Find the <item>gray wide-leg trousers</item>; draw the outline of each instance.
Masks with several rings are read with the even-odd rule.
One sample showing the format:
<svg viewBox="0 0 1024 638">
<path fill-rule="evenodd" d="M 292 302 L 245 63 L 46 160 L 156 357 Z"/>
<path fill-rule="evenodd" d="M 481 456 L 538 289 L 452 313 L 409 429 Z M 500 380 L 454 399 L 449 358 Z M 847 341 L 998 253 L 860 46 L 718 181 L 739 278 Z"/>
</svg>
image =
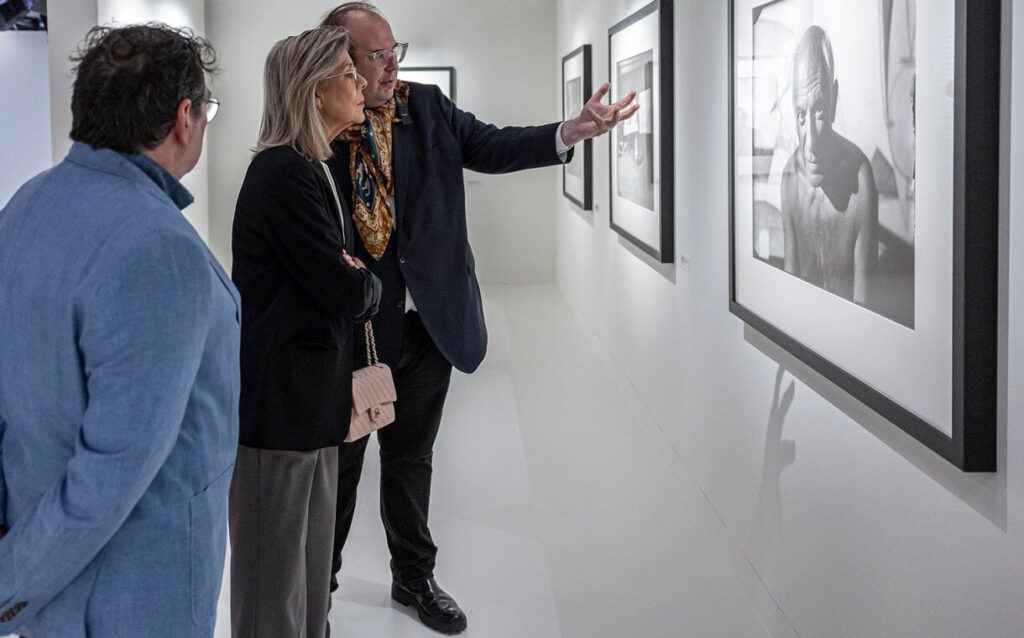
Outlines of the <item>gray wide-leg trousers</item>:
<svg viewBox="0 0 1024 638">
<path fill-rule="evenodd" d="M 322 638 L 326 635 L 337 493 L 338 447 L 332 447 L 306 452 L 255 449 L 240 445 L 229 495 L 229 528 L 231 547 L 231 617 L 233 638 Z"/>
</svg>

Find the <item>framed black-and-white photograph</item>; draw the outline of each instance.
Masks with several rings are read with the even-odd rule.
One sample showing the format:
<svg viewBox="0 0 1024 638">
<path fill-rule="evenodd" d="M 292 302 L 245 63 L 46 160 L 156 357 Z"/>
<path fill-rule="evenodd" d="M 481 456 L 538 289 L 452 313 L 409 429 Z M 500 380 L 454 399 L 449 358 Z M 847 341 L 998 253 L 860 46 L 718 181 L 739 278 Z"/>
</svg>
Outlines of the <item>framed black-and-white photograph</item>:
<svg viewBox="0 0 1024 638">
<path fill-rule="evenodd" d="M 456 101 L 455 92 L 455 68 L 450 66 L 438 67 L 400 67 L 398 76 L 401 80 L 427 84 L 437 85 L 445 95 L 454 102 Z"/>
<path fill-rule="evenodd" d="M 996 459 L 996 324 L 998 245 L 999 0 L 731 0 L 731 301 L 731 311 L 889 420 L 965 471 L 993 471 Z"/>
<path fill-rule="evenodd" d="M 673 76 L 672 0 L 655 0 L 609 29 L 609 70 L 611 101 L 617 101 L 635 89 L 640 110 L 610 131 L 610 224 L 615 231 L 663 264 L 673 262 Z"/>
<path fill-rule="evenodd" d="M 581 113 L 584 103 L 592 95 L 591 75 L 591 45 L 584 44 L 562 58 L 563 121 L 576 117 Z M 592 140 L 587 139 L 577 147 L 572 160 L 563 167 L 563 195 L 583 210 L 592 210 Z"/>
</svg>

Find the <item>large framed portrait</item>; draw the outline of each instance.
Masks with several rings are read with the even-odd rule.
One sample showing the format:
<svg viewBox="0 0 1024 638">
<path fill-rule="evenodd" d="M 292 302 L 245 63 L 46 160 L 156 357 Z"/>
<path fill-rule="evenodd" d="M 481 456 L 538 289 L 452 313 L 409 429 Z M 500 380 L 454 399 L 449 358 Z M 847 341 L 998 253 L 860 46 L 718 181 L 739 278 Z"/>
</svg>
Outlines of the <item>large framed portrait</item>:
<svg viewBox="0 0 1024 638">
<path fill-rule="evenodd" d="M 456 101 L 455 92 L 455 68 L 450 66 L 427 66 L 425 67 L 400 67 L 398 77 L 404 81 L 408 81 L 431 85 L 437 85 L 445 96 L 454 102 Z"/>
<path fill-rule="evenodd" d="M 610 226 L 640 249 L 664 264 L 674 261 L 673 234 L 673 37 L 672 0 L 655 0 L 609 29 L 609 72 L 612 101 L 619 100 L 633 90 L 637 93 L 638 112 L 618 125 L 609 133 L 610 155 Z"/>
<path fill-rule="evenodd" d="M 579 115 L 586 101 L 592 93 L 591 45 L 584 44 L 562 58 L 563 122 Z M 571 161 L 563 167 L 563 195 L 583 210 L 592 210 L 592 141 L 588 139 L 581 144 Z"/>
<path fill-rule="evenodd" d="M 996 433 L 1000 0 L 731 0 L 731 114 L 730 311 L 964 471 L 995 471 Z"/>
</svg>

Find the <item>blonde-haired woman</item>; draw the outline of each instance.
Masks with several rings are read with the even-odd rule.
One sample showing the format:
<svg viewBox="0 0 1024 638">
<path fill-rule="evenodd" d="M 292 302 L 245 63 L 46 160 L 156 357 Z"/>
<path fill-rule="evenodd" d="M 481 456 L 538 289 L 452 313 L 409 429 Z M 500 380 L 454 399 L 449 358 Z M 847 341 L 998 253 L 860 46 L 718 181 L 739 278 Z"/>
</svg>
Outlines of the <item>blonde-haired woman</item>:
<svg viewBox="0 0 1024 638">
<path fill-rule="evenodd" d="M 355 236 L 347 209 L 322 161 L 330 157 L 330 141 L 347 126 L 364 120 L 362 90 L 365 85 L 348 54 L 348 33 L 341 27 L 320 27 L 275 43 L 266 60 L 264 112 L 258 144 L 238 197 L 232 235 L 233 279 L 242 296 L 240 446 L 229 499 L 232 628 L 234 637 L 317 638 L 326 635 L 331 559 L 337 488 L 338 446 L 346 437 L 351 407 L 353 322 L 376 311 L 382 289 L 379 280 L 348 254 Z"/>
</svg>

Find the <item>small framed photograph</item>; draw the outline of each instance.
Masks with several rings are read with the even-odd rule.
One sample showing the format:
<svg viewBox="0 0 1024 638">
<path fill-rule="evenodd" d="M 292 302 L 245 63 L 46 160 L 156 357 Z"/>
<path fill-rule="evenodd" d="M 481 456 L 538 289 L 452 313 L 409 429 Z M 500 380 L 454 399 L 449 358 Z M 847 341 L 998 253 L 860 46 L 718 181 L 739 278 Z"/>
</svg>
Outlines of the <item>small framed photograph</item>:
<svg viewBox="0 0 1024 638">
<path fill-rule="evenodd" d="M 636 90 L 639 111 L 610 131 L 610 223 L 612 228 L 643 251 L 662 263 L 674 261 L 673 186 L 673 37 L 672 0 L 655 0 L 609 29 L 609 72 L 612 102 Z"/>
<path fill-rule="evenodd" d="M 593 91 L 592 85 L 591 48 L 590 44 L 584 44 L 562 58 L 563 121 L 579 116 L 585 102 L 591 95 Z M 592 210 L 592 141 L 588 139 L 578 146 L 572 161 L 563 166 L 563 195 L 583 210 Z"/>
<path fill-rule="evenodd" d="M 963 470 L 995 471 L 996 443 L 1000 0 L 731 0 L 731 120 L 730 307 L 732 312 L 890 421 Z"/>
<path fill-rule="evenodd" d="M 455 68 L 450 66 L 438 67 L 400 67 L 398 75 L 399 79 L 424 84 L 438 85 L 444 95 L 454 102 L 456 101 L 455 92 Z"/>
</svg>

